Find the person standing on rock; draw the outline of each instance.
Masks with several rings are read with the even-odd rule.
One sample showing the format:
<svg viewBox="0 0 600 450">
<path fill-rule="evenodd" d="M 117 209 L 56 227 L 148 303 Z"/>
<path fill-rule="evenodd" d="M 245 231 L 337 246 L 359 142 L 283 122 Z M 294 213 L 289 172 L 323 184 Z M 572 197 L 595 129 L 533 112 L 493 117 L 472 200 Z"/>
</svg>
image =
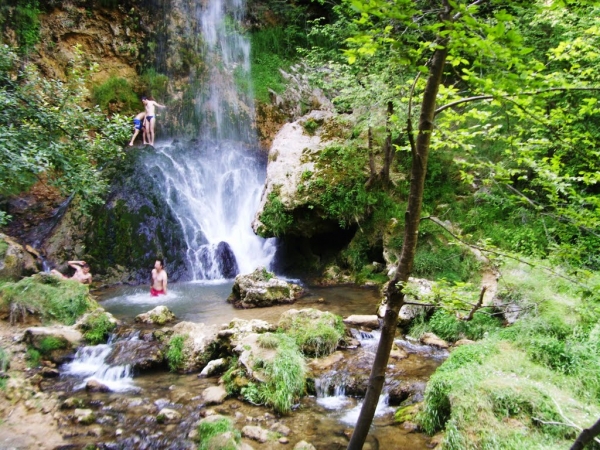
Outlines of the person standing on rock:
<svg viewBox="0 0 600 450">
<path fill-rule="evenodd" d="M 167 273 L 164 269 L 164 264 L 162 259 L 157 259 L 155 262 L 154 268 L 152 271 L 151 296 L 155 297 L 161 295 L 167 295 L 167 286 L 168 278 Z"/>
<path fill-rule="evenodd" d="M 143 143 L 145 146 L 147 143 L 147 128 L 145 127 L 146 111 L 138 113 L 133 119 L 134 125 L 134 133 L 128 146 L 133 146 L 135 139 L 140 131 L 142 131 Z"/>
<path fill-rule="evenodd" d="M 155 109 L 156 107 L 161 108 L 165 108 L 167 107 L 158 103 L 152 99 L 144 96 L 142 97 L 142 101 L 145 107 L 146 115 L 145 120 L 145 124 L 147 128 L 148 138 L 148 144 L 152 146 L 154 145 L 155 129 L 155 113 L 156 115 Z"/>
<path fill-rule="evenodd" d="M 90 272 L 90 266 L 84 261 L 68 261 L 68 265 L 75 270 L 75 274 L 71 277 L 67 277 L 55 269 L 51 270 L 50 274 L 58 276 L 64 279 L 69 279 L 76 280 L 84 284 L 91 284 L 92 280 L 92 276 Z"/>
</svg>

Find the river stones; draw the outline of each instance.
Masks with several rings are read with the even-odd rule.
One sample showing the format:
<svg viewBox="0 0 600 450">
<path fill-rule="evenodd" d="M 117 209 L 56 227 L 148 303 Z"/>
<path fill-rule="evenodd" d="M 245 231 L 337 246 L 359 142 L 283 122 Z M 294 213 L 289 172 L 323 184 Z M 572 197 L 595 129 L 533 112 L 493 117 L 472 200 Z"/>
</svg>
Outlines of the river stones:
<svg viewBox="0 0 600 450">
<path fill-rule="evenodd" d="M 276 277 L 273 273 L 259 267 L 255 271 L 250 274 L 240 275 L 236 276 L 231 294 L 227 300 L 237 308 L 244 308 L 266 307 L 281 304 L 292 303 L 303 294 L 303 290 L 300 286 L 293 283 L 289 283 Z"/>
<path fill-rule="evenodd" d="M 165 306 L 161 305 L 145 313 L 136 316 L 135 321 L 147 324 L 159 325 L 163 325 L 176 319 L 175 315 Z"/>
<path fill-rule="evenodd" d="M 421 336 L 420 340 L 423 344 L 428 345 L 442 349 L 449 349 L 449 344 L 445 341 L 432 333 L 425 333 Z"/>
<path fill-rule="evenodd" d="M 202 370 L 199 376 L 204 377 L 208 377 L 225 371 L 228 365 L 226 358 L 220 358 L 215 360 L 210 361 Z"/>
<path fill-rule="evenodd" d="M 214 354 L 218 347 L 217 342 L 217 327 L 213 325 L 206 325 L 202 323 L 181 322 L 170 328 L 174 336 L 184 336 L 182 354 L 183 358 L 177 370 L 183 373 L 196 372 L 201 370 L 214 358 Z"/>
<path fill-rule="evenodd" d="M 243 427 L 242 431 L 242 435 L 247 438 L 263 443 L 267 442 L 268 438 L 269 438 L 269 434 L 268 430 L 266 430 L 259 426 L 248 426 Z"/>
<path fill-rule="evenodd" d="M 299 441 L 293 448 L 293 450 L 316 450 L 316 448 L 311 444 L 305 441 Z"/>
<path fill-rule="evenodd" d="M 213 386 L 206 389 L 202 392 L 202 397 L 204 401 L 207 405 L 210 404 L 222 404 L 228 395 L 226 390 L 220 385 L 218 386 Z"/>
<path fill-rule="evenodd" d="M 379 329 L 379 319 L 377 315 L 351 315 L 342 321 L 347 325 L 358 327 L 370 330 Z"/>
</svg>

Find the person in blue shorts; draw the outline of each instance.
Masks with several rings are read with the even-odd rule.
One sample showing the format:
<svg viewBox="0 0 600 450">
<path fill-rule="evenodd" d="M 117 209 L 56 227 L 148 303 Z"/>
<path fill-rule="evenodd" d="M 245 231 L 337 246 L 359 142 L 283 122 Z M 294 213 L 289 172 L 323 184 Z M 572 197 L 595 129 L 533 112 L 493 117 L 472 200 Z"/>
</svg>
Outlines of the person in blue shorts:
<svg viewBox="0 0 600 450">
<path fill-rule="evenodd" d="M 143 143 L 145 146 L 147 143 L 147 133 L 145 127 L 146 111 L 138 113 L 133 119 L 134 125 L 134 133 L 130 142 L 128 146 L 133 146 L 134 141 L 140 131 L 142 131 Z"/>
</svg>

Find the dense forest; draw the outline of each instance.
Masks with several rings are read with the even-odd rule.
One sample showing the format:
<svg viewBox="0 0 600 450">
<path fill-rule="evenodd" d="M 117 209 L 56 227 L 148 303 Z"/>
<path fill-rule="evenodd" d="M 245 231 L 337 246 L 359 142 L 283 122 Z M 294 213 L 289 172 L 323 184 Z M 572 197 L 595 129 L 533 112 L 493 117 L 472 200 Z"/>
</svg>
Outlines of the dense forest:
<svg viewBox="0 0 600 450">
<path fill-rule="evenodd" d="M 380 393 L 402 306 L 420 302 L 416 316 L 403 331 L 417 338 L 430 331 L 452 344 L 464 339 L 474 342 L 456 347 L 428 382 L 422 403 L 399 407 L 396 420 L 416 423 L 428 435 L 440 434 L 440 449 L 513 449 L 566 448 L 600 417 L 600 34 L 600 7 L 593 1 L 338 0 L 301 3 L 250 0 L 242 29 L 251 41 L 251 79 L 256 105 L 256 128 L 262 143 L 271 141 L 275 131 L 289 121 L 298 120 L 307 135 L 319 135 L 327 145 L 313 158 L 314 170 L 302 171 L 293 202 L 272 190 L 259 216 L 262 237 L 278 237 L 288 248 L 286 268 L 325 283 L 370 283 L 382 288 L 387 304 L 382 335 L 361 417 L 348 448 L 362 449 Z M 88 218 L 102 205 L 114 174 L 115 161 L 123 160 L 138 96 L 172 94 L 167 107 L 183 112 L 188 99 L 183 72 L 203 70 L 201 58 L 185 53 L 176 63 L 152 52 L 168 41 L 164 30 L 137 30 L 148 35 L 122 51 L 138 61 L 133 75 L 93 78 L 98 68 L 77 45 L 59 77 L 51 75 L 43 63 L 53 44 L 39 41 L 43 17 L 58 3 L 33 0 L 0 5 L 0 154 L 0 226 L 11 227 L 10 200 L 45 182 Z M 324 121 L 305 117 L 314 107 L 309 97 L 316 88 L 329 100 L 332 116 Z M 193 135 L 193 129 L 174 120 L 165 122 L 162 132 L 175 136 Z M 408 277 L 424 278 L 436 282 L 431 294 L 418 294 Z M 317 252 L 325 236 L 342 236 L 330 248 Z M 489 279 L 494 283 L 494 301 L 483 302 Z M 143 17 L 136 2 L 128 2 L 132 17 Z M 111 9 L 116 5 L 104 1 L 95 6 Z M 321 236 L 313 228 L 328 229 Z M 281 99 L 278 112 L 273 98 Z"/>
</svg>

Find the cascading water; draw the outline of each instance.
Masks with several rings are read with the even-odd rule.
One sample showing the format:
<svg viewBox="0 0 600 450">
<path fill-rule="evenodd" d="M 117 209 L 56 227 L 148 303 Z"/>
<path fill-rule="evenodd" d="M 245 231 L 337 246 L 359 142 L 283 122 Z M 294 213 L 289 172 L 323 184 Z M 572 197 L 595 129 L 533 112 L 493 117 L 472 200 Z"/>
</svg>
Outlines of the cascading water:
<svg viewBox="0 0 600 450">
<path fill-rule="evenodd" d="M 251 224 L 259 204 L 266 169 L 257 156 L 257 139 L 253 128 L 254 109 L 250 76 L 250 45 L 248 40 L 236 30 L 244 12 L 245 4 L 242 0 L 210 0 L 205 3 L 178 5 L 189 9 L 179 13 L 184 20 L 193 21 L 185 28 L 202 32 L 204 71 L 201 75 L 190 73 L 190 85 L 200 85 L 199 80 L 206 81 L 194 95 L 194 114 L 183 114 L 198 118 L 199 142 L 184 144 L 157 144 L 157 153 L 146 160 L 146 164 L 164 192 L 164 197 L 183 229 L 186 243 L 188 264 L 193 280 L 232 278 L 238 273 L 248 273 L 260 266 L 269 266 L 275 252 L 274 239 L 265 240 L 252 233 Z"/>
</svg>

